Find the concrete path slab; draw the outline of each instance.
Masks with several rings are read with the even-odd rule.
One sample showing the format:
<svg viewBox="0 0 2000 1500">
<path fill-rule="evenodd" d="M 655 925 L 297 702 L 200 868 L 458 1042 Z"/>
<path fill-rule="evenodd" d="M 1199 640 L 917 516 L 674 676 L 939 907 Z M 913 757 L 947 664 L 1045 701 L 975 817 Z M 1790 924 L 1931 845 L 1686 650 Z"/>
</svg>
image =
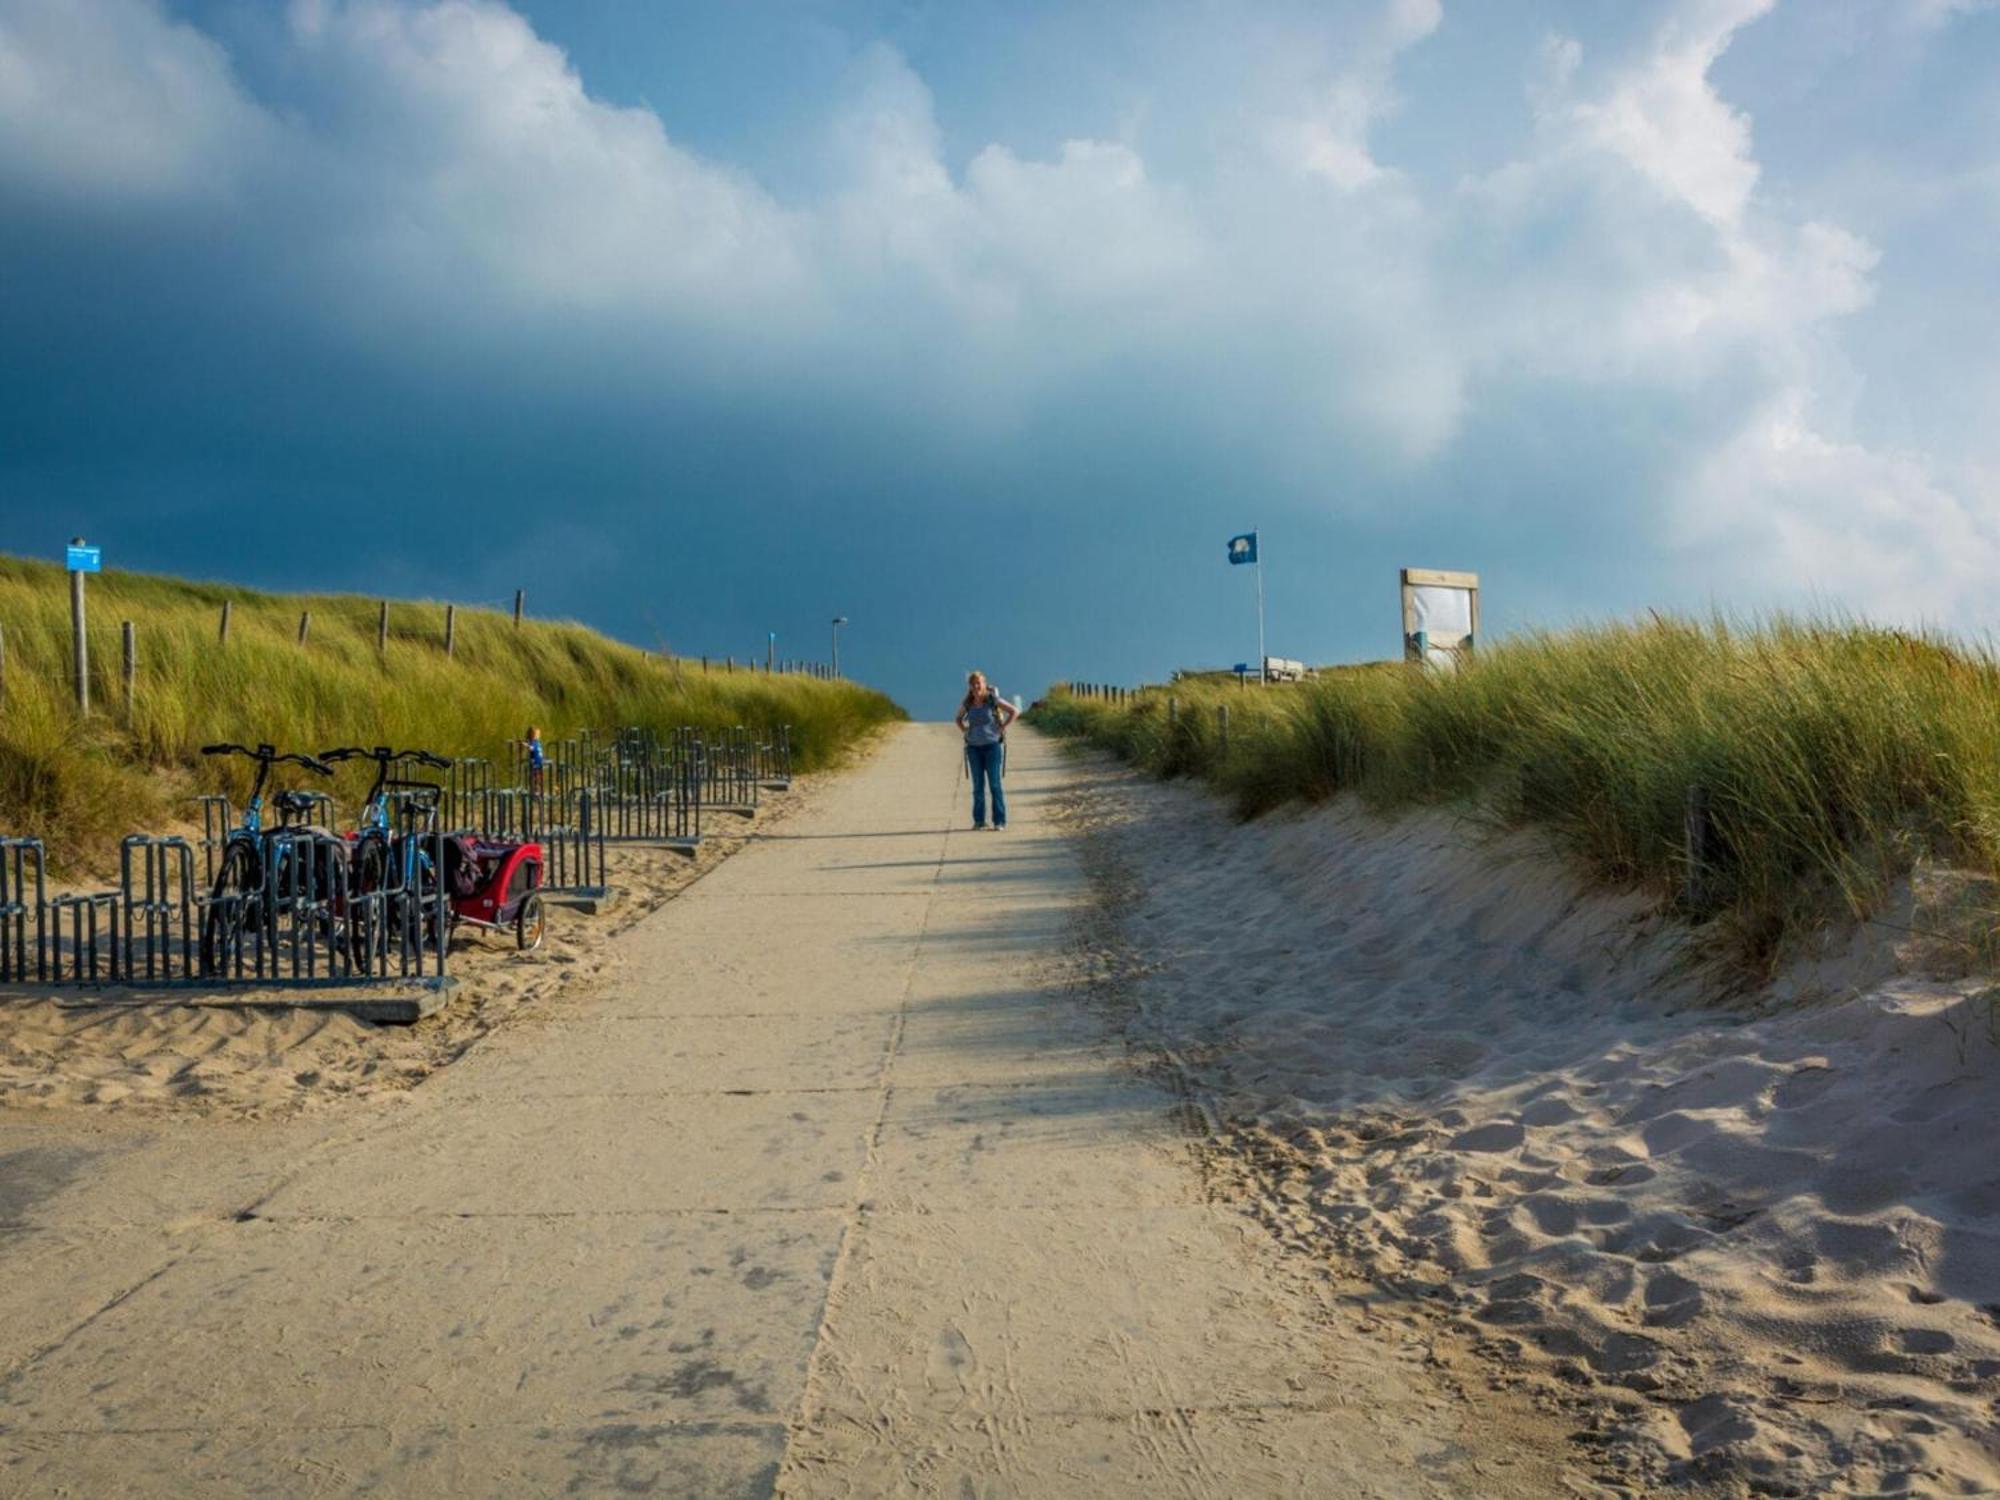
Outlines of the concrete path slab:
<svg viewBox="0 0 2000 1500">
<path fill-rule="evenodd" d="M 911 725 L 866 764 L 625 935 L 621 979 L 556 1025 L 500 1032 L 418 1091 L 374 1107 L 276 1127 L 0 1121 L 0 1494 L 127 1495 L 1156 1496 L 1543 1494 L 1556 1484 L 1519 1422 L 1442 1395 L 1417 1354 L 1370 1340 L 1244 1216 L 1207 1200 L 1177 1096 L 1147 1078 L 1065 987 L 1059 961 L 1087 889 L 1073 849 L 1038 816 L 1068 775 L 1054 749 L 1019 731 L 1009 771 L 1012 829 L 971 833 L 952 731 Z"/>
</svg>

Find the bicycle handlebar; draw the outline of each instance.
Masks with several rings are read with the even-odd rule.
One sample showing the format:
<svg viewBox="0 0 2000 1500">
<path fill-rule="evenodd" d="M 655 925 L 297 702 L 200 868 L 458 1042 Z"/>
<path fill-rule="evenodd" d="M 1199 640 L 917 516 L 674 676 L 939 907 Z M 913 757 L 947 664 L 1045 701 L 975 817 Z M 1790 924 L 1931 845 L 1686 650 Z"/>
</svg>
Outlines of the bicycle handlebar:
<svg viewBox="0 0 2000 1500">
<path fill-rule="evenodd" d="M 253 749 L 231 742 L 204 746 L 200 752 L 205 755 L 240 754 L 257 761 L 266 766 L 278 763 L 295 763 L 318 774 L 329 776 L 333 774 L 332 767 L 325 763 L 324 759 L 297 753 L 278 754 L 273 745 L 261 744 Z"/>
<path fill-rule="evenodd" d="M 412 760 L 441 769 L 450 769 L 452 761 L 428 751 L 419 749 L 394 750 L 386 746 L 378 746 L 371 749 L 355 746 L 350 746 L 322 752 L 321 759 L 330 762 L 361 758 L 373 760 L 385 766 L 398 761 Z"/>
</svg>

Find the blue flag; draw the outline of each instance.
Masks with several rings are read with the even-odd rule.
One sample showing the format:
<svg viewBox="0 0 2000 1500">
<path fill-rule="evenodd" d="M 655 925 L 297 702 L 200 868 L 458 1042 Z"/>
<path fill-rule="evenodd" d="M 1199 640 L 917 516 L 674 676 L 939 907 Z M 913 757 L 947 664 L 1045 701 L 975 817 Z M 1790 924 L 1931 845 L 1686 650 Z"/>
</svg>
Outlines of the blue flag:
<svg viewBox="0 0 2000 1500">
<path fill-rule="evenodd" d="M 1230 538 L 1227 545 L 1228 560 L 1232 565 L 1257 563 L 1258 557 L 1258 540 L 1256 532 L 1252 532 Z"/>
</svg>

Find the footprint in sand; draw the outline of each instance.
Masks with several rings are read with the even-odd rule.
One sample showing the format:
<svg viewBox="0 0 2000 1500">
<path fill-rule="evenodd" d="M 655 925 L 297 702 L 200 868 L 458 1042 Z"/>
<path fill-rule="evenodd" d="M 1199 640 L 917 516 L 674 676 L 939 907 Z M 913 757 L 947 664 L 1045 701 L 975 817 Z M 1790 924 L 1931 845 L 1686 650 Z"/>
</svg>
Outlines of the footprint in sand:
<svg viewBox="0 0 2000 1500">
<path fill-rule="evenodd" d="M 1494 1153 L 1512 1150 L 1521 1146 L 1526 1140 L 1526 1128 L 1518 1122 L 1496 1121 L 1458 1133 L 1450 1138 L 1449 1149 L 1461 1151 Z"/>
<path fill-rule="evenodd" d="M 1704 1304 L 1703 1294 L 1695 1282 L 1675 1272 L 1667 1271 L 1654 1275 L 1646 1284 L 1644 1322 L 1647 1327 L 1679 1328 L 1690 1322 L 1702 1311 Z"/>
<path fill-rule="evenodd" d="M 1795 1069 L 1772 1093 L 1772 1105 L 1779 1110 L 1797 1109 L 1809 1105 L 1821 1097 L 1833 1084 L 1835 1075 L 1832 1069 L 1821 1066 L 1808 1066 Z"/>
</svg>

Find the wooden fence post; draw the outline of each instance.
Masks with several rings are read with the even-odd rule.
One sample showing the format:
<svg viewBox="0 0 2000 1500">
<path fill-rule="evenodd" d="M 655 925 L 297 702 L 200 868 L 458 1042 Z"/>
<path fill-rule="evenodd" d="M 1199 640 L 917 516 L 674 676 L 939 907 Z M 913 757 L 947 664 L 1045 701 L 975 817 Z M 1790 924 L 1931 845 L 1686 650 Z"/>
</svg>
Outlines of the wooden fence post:
<svg viewBox="0 0 2000 1500">
<path fill-rule="evenodd" d="M 389 606 L 387 600 L 380 601 L 378 617 L 378 652 L 386 651 L 389 628 Z"/>
<path fill-rule="evenodd" d="M 521 625 L 524 611 L 524 589 L 517 589 L 514 594 L 513 617 L 513 624 L 517 628 Z"/>
<path fill-rule="evenodd" d="M 1711 830 L 1707 789 L 1696 784 L 1687 787 L 1684 822 L 1684 855 L 1686 863 L 1684 897 L 1687 907 L 1693 911 L 1701 911 L 1708 896 L 1706 874 L 1711 854 Z"/>
<path fill-rule="evenodd" d="M 298 644 L 303 647 L 308 643 L 311 618 L 310 611 L 304 611 L 301 615 L 298 630 Z"/>
<path fill-rule="evenodd" d="M 121 635 L 122 639 L 122 668 L 121 675 L 124 698 L 128 711 L 134 700 L 136 673 L 136 638 L 134 621 L 122 621 Z"/>
<path fill-rule="evenodd" d="M 444 651 L 448 658 L 455 655 L 455 605 L 447 604 L 445 615 L 444 642 Z"/>
<path fill-rule="evenodd" d="M 225 600 L 221 607 L 218 638 L 218 645 L 227 646 L 230 631 L 232 608 L 232 601 Z"/>
</svg>

